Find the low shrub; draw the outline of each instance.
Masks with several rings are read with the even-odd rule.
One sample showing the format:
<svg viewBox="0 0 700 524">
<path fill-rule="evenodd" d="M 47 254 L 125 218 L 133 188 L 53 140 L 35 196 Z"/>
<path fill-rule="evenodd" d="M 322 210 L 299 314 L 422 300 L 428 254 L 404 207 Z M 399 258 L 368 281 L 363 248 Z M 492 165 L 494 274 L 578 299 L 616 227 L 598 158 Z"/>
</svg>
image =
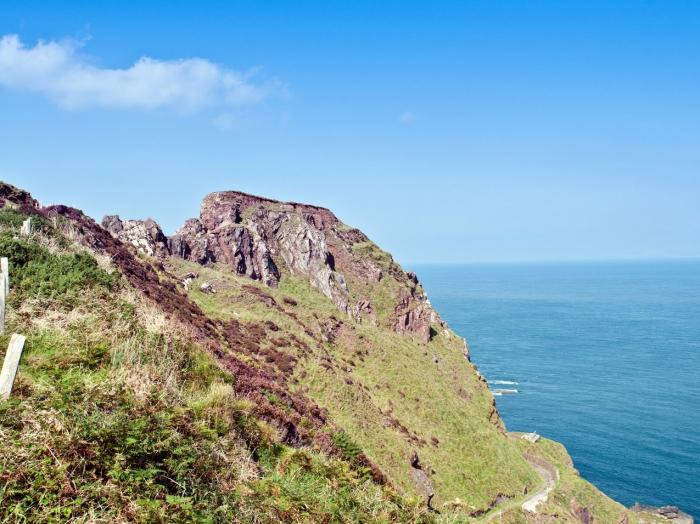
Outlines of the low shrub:
<svg viewBox="0 0 700 524">
<path fill-rule="evenodd" d="M 0 256 L 9 257 L 12 288 L 23 295 L 31 297 L 64 298 L 69 299 L 78 292 L 86 288 L 101 288 L 109 291 L 115 288 L 121 276 L 117 273 L 108 273 L 99 266 L 94 258 L 86 253 L 54 254 L 44 247 L 32 242 L 15 238 L 10 233 L 0 233 Z"/>
<path fill-rule="evenodd" d="M 5 207 L 0 209 L 0 224 L 15 229 L 19 229 L 27 218 L 31 218 L 32 230 L 35 231 L 47 231 L 52 229 L 51 224 L 45 219 L 39 216 L 33 215 L 27 215 L 15 209 Z"/>
</svg>

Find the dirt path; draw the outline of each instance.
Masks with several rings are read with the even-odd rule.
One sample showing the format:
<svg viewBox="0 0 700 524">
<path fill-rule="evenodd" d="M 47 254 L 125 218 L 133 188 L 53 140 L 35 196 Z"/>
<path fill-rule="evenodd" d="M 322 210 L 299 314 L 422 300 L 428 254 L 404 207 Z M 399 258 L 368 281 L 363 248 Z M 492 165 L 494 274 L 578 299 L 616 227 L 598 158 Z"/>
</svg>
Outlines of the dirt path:
<svg viewBox="0 0 700 524">
<path fill-rule="evenodd" d="M 537 463 L 531 459 L 526 457 L 529 463 L 538 473 L 543 478 L 544 484 L 540 490 L 530 495 L 526 501 L 520 506 L 526 511 L 533 513 L 537 513 L 537 507 L 542 503 L 546 502 L 550 492 L 554 489 L 559 476 L 558 471 L 554 466 L 540 459 Z"/>
<path fill-rule="evenodd" d="M 548 499 L 549 495 L 554 488 L 559 477 L 559 472 L 553 465 L 539 458 L 535 460 L 529 457 L 525 457 L 528 462 L 542 478 L 543 482 L 542 486 L 536 491 L 528 495 L 525 500 L 519 499 L 515 499 L 504 503 L 502 507 L 496 511 L 488 514 L 483 522 L 489 522 L 502 515 L 507 511 L 519 505 L 526 511 L 530 513 L 537 513 L 537 507 Z"/>
</svg>

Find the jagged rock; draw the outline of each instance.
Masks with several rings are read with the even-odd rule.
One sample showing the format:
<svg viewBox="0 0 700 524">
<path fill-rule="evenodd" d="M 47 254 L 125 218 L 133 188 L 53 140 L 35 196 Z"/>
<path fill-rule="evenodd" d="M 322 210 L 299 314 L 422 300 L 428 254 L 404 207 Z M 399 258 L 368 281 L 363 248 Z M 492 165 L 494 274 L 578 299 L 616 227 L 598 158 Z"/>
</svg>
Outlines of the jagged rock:
<svg viewBox="0 0 700 524">
<path fill-rule="evenodd" d="M 338 309 L 349 314 L 348 302 L 349 298 L 348 288 L 344 276 L 336 271 L 334 267 L 334 260 L 328 249 L 323 232 L 311 226 L 308 220 L 303 221 L 287 214 L 281 214 L 261 210 L 254 216 L 265 230 L 275 241 L 279 253 L 292 273 L 302 274 L 308 277 L 312 285 L 316 287 L 325 295 L 332 300 Z"/>
<path fill-rule="evenodd" d="M 365 280 L 373 282 L 380 282 L 384 275 L 383 271 L 377 266 L 369 260 L 362 258 L 357 260 L 356 268 L 356 272 L 360 274 L 363 278 Z"/>
<path fill-rule="evenodd" d="M 202 221 L 195 219 L 187 220 L 170 240 L 170 250 L 176 256 L 205 265 L 217 262 L 222 262 L 233 268 L 236 273 L 247 276 L 253 279 L 263 281 L 267 286 L 276 287 L 279 281 L 279 272 L 272 258 L 268 247 L 260 238 L 255 230 L 243 226 L 237 225 L 235 221 L 236 213 L 231 212 L 229 218 L 216 222 L 210 216 L 207 220 L 208 225 L 214 225 L 215 229 L 208 229 Z"/>
<path fill-rule="evenodd" d="M 418 491 L 426 498 L 426 502 L 430 508 L 431 501 L 435 494 L 433 485 L 422 464 L 416 451 L 414 451 L 410 459 L 411 475 Z"/>
<path fill-rule="evenodd" d="M 213 285 L 208 282 L 204 282 L 200 285 L 200 289 L 203 293 L 214 294 L 217 292 Z"/>
<path fill-rule="evenodd" d="M 397 333 L 408 333 L 413 335 L 424 342 L 429 342 L 431 337 L 431 331 L 430 324 L 432 309 L 422 298 L 408 293 L 395 308 L 395 319 L 394 328 Z"/>
<path fill-rule="evenodd" d="M 302 276 L 333 302 L 338 309 L 358 321 L 364 315 L 369 316 L 376 322 L 372 305 L 352 296 L 346 275 L 354 282 L 371 284 L 380 282 L 384 277 L 394 278 L 406 291 L 393 312 L 392 325 L 396 332 L 410 334 L 425 342 L 430 340 L 432 323 L 441 323 L 419 286 L 416 274 L 405 272 L 388 257 L 388 263 L 381 267 L 375 258 L 353 250 L 354 244 L 369 242 L 368 238 L 358 230 L 347 228 L 328 209 L 302 204 L 281 202 L 233 191 L 211 193 L 203 199 L 199 219 L 190 219 L 169 239 L 169 250 L 173 255 L 205 265 L 216 263 L 226 264 L 237 272 L 276 288 L 283 273 Z"/>
<path fill-rule="evenodd" d="M 374 261 L 369 258 L 361 256 L 353 256 L 353 245 L 360 243 L 370 241 L 362 232 L 357 229 L 348 229 L 344 226 L 337 226 L 330 229 L 330 238 L 335 240 L 331 248 L 342 260 L 342 270 L 347 273 L 360 277 L 362 280 L 372 282 L 380 282 L 384 276 L 384 271 Z"/>
<path fill-rule="evenodd" d="M 370 301 L 368 300 L 359 300 L 355 306 L 355 313 L 358 318 L 362 317 L 363 315 L 370 316 L 374 314 L 374 310 Z"/>
<path fill-rule="evenodd" d="M 467 361 L 471 362 L 470 353 L 467 341 L 465 340 L 467 339 L 463 339 L 464 346 L 463 353 L 464 356 Z"/>
<path fill-rule="evenodd" d="M 263 282 L 270 287 L 278 286 L 280 276 L 278 268 L 272 258 L 270 250 L 255 223 L 241 224 L 242 199 L 231 199 L 226 197 L 226 193 L 212 193 L 205 198 L 201 206 L 200 219 L 188 219 L 170 240 L 170 251 L 176 256 L 202 264 L 209 264 L 219 262 L 227 264 L 237 273 Z"/>
<path fill-rule="evenodd" d="M 187 260 L 191 260 L 203 265 L 215 261 L 215 257 L 213 253 L 209 248 L 209 239 L 206 235 L 201 223 L 198 219 L 187 219 L 184 224 L 173 236 L 169 238 L 169 247 L 172 254 L 179 257 Z"/>
<path fill-rule="evenodd" d="M 684 512 L 679 508 L 675 506 L 669 506 L 655 507 L 637 503 L 631 507 L 630 510 L 636 513 L 648 513 L 660 516 L 671 522 L 678 524 L 693 524 L 694 518 Z"/>
<path fill-rule="evenodd" d="M 200 219 L 190 219 L 170 240 L 170 249 L 174 255 L 203 264 L 222 262 L 230 266 L 238 273 L 263 282 L 269 286 L 275 287 L 279 284 L 280 273 L 272 255 L 279 256 L 291 272 L 307 276 L 312 284 L 333 301 L 341 311 L 348 312 L 348 291 L 344 276 L 334 270 L 334 263 L 325 241 L 324 228 L 338 221 L 328 210 L 297 204 L 285 204 L 237 192 L 217 192 L 206 196 L 201 206 Z M 278 204 L 278 209 L 269 209 L 262 204 Z"/>
<path fill-rule="evenodd" d="M 350 229 L 334 228 L 335 234 L 347 245 L 351 246 L 361 242 L 365 242 L 369 240 L 367 236 L 358 229 L 354 228 Z"/>
<path fill-rule="evenodd" d="M 108 215 L 103 218 L 102 225 L 111 235 L 125 243 L 131 244 L 141 252 L 149 256 L 155 256 L 161 258 L 167 257 L 170 253 L 167 237 L 164 234 L 159 225 L 152 219 L 140 220 L 121 220 L 118 215 Z"/>
<path fill-rule="evenodd" d="M 420 286 L 417 275 L 411 272 L 405 273 L 405 278 L 409 287 L 404 293 L 401 300 L 395 308 L 394 315 L 394 330 L 399 333 L 407 333 L 411 334 L 424 342 L 429 342 L 432 336 L 431 324 L 436 323 L 444 325 L 437 314 L 433 309 L 429 301 Z"/>
<path fill-rule="evenodd" d="M 189 272 L 182 276 L 180 279 L 181 282 L 185 288 L 186 292 L 187 290 L 188 292 L 192 282 L 197 278 L 198 278 L 198 274 L 193 272 Z"/>
</svg>

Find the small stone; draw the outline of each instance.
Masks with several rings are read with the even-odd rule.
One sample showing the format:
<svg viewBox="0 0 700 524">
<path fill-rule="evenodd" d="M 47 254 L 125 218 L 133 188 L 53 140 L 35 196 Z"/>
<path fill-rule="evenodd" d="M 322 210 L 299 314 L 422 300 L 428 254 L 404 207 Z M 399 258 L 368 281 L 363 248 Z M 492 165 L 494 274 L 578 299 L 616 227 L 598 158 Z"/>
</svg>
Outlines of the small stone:
<svg viewBox="0 0 700 524">
<path fill-rule="evenodd" d="M 211 283 L 207 282 L 203 282 L 200 286 L 200 289 L 203 293 L 214 294 L 217 292 L 216 290 Z"/>
</svg>

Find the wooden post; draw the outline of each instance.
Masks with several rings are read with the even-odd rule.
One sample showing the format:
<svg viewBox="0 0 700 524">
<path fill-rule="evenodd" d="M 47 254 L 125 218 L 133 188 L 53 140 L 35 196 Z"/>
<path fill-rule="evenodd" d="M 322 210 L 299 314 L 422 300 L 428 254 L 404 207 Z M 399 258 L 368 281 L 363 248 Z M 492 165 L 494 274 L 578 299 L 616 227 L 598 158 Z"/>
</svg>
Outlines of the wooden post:
<svg viewBox="0 0 700 524">
<path fill-rule="evenodd" d="M 26 338 L 23 335 L 15 334 L 12 335 L 0 374 L 0 399 L 5 400 L 9 398 L 15 378 Z"/>
<path fill-rule="evenodd" d="M 7 257 L 1 257 L 0 260 L 0 334 L 4 334 L 5 324 L 5 314 L 7 297 L 9 292 L 9 263 Z"/>
<path fill-rule="evenodd" d="M 23 223 L 20 231 L 20 235 L 23 236 L 30 236 L 30 235 L 32 231 L 32 226 L 31 217 L 26 219 Z"/>
<path fill-rule="evenodd" d="M 0 257 L 0 272 L 6 275 L 5 284 L 5 295 L 7 296 L 9 293 L 9 262 L 7 257 Z"/>
<path fill-rule="evenodd" d="M 7 273 L 3 272 L 0 275 L 0 334 L 3 334 L 5 329 L 5 319 L 6 303 L 7 295 L 6 293 L 8 277 Z"/>
</svg>

